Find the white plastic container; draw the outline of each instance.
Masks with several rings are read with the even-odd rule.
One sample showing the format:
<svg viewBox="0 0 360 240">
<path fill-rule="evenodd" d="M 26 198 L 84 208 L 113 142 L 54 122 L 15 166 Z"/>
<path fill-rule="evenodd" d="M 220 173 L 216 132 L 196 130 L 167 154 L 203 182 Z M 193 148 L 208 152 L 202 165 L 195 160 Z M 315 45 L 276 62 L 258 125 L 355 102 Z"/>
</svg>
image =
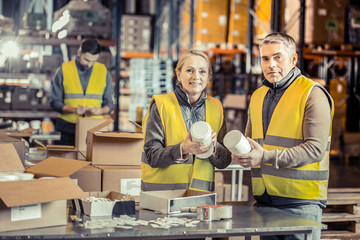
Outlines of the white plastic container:
<svg viewBox="0 0 360 240">
<path fill-rule="evenodd" d="M 223 142 L 225 146 L 231 153 L 236 154 L 243 154 L 247 153 L 251 151 L 251 146 L 250 144 L 244 135 L 238 130 L 232 130 L 225 135 Z"/>
<path fill-rule="evenodd" d="M 206 153 L 195 155 L 199 158 L 206 158 L 210 157 L 213 152 L 212 132 L 212 130 L 210 126 L 207 122 L 202 121 L 198 121 L 193 124 L 190 129 L 192 141 L 195 142 L 202 142 L 206 145 L 210 145 L 209 149 Z"/>
</svg>

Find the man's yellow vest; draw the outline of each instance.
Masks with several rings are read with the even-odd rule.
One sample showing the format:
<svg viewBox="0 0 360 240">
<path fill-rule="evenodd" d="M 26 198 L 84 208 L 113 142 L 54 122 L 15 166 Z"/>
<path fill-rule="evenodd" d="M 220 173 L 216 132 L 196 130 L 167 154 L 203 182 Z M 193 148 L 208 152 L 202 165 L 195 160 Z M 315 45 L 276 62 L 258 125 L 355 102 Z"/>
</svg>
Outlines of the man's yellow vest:
<svg viewBox="0 0 360 240">
<path fill-rule="evenodd" d="M 102 101 L 104 90 L 106 86 L 106 76 L 107 72 L 106 67 L 102 64 L 97 62 L 93 65 L 93 69 L 89 81 L 85 94 L 84 93 L 79 77 L 75 61 L 70 61 L 62 64 L 63 79 L 64 93 L 64 104 L 69 106 L 76 107 L 79 105 L 91 107 L 102 107 Z M 72 123 L 76 123 L 76 119 L 81 116 L 74 114 L 64 114 L 60 113 L 59 117 L 67 121 Z M 101 118 L 104 116 L 97 116 L 91 115 L 87 117 Z"/>
<path fill-rule="evenodd" d="M 171 165 L 166 167 L 152 168 L 147 162 L 146 156 L 143 149 L 143 155 L 141 164 L 142 174 L 142 191 L 185 189 L 190 189 L 202 191 L 214 191 L 214 166 L 207 160 L 202 160 L 195 157 L 193 163 L 191 160 L 193 155 L 189 155 L 189 160 L 184 163 Z M 165 142 L 165 146 L 175 145 L 184 141 L 188 134 L 178 101 L 174 92 L 163 95 L 154 95 L 151 103 L 154 99 L 161 119 L 164 132 Z M 206 122 L 209 123 L 213 131 L 218 133 L 223 123 L 223 109 L 221 103 L 216 99 L 212 97 L 208 97 L 205 101 L 206 113 Z M 143 128 L 144 136 L 146 136 L 146 125 L 149 111 L 143 121 Z M 172 162 L 175 159 L 168 159 Z"/>
<path fill-rule="evenodd" d="M 331 109 L 331 120 L 334 112 L 332 99 L 325 89 L 313 81 L 302 76 L 292 83 L 284 93 L 276 107 L 271 118 L 265 138 L 263 134 L 262 109 L 264 98 L 269 89 L 268 87 L 262 86 L 253 93 L 250 104 L 250 114 L 252 130 L 252 138 L 261 144 L 265 150 L 283 149 L 297 146 L 304 141 L 303 136 L 303 122 L 305 108 L 308 97 L 313 87 L 316 85 L 322 88 L 328 97 Z M 251 172 L 252 176 L 252 185 L 254 196 L 261 196 L 266 190 L 270 195 L 275 196 L 299 199 L 314 200 L 326 200 L 329 174 L 329 156 L 331 133 L 331 127 L 330 125 L 328 142 L 326 152 L 322 160 L 319 162 L 312 163 L 298 168 L 288 168 L 276 169 L 268 164 L 263 164 L 253 167 Z"/>
</svg>

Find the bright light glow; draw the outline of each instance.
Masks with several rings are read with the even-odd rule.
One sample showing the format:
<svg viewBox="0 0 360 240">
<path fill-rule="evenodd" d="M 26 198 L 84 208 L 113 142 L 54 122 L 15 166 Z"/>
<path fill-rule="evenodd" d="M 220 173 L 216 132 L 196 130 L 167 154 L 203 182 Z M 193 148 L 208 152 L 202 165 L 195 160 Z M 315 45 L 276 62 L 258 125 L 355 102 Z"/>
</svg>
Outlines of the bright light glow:
<svg viewBox="0 0 360 240">
<path fill-rule="evenodd" d="M 16 43 L 12 41 L 9 41 L 4 43 L 1 49 L 2 55 L 4 55 L 6 57 L 17 57 L 19 55 L 20 51 L 19 47 Z"/>
</svg>

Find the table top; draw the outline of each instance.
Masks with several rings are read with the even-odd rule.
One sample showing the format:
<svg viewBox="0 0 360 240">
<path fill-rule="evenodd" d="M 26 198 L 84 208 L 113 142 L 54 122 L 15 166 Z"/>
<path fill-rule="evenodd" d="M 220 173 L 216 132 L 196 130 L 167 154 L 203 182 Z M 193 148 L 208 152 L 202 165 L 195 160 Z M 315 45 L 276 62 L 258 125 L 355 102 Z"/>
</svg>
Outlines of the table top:
<svg viewBox="0 0 360 240">
<path fill-rule="evenodd" d="M 101 238 L 124 239 L 134 238 L 141 239 L 164 239 L 214 237 L 239 236 L 264 235 L 274 234 L 305 233 L 310 233 L 315 229 L 325 229 L 326 225 L 302 218 L 293 214 L 275 208 L 265 207 L 257 207 L 232 204 L 233 208 L 233 212 L 232 219 L 213 221 L 202 221 L 194 227 L 177 226 L 166 229 L 153 228 L 150 224 L 146 226 L 136 226 L 131 229 L 122 229 L 113 227 L 109 227 L 93 229 L 86 229 L 80 224 L 69 221 L 66 226 L 62 226 L 32 229 L 15 231 L 4 232 L 0 233 L 0 239 L 84 239 Z M 168 216 L 148 210 L 136 210 L 136 219 L 149 221 Z M 192 213 L 181 213 L 183 214 L 171 215 L 177 217 L 196 218 L 196 214 Z M 83 220 L 89 220 L 89 217 L 84 216 Z"/>
</svg>

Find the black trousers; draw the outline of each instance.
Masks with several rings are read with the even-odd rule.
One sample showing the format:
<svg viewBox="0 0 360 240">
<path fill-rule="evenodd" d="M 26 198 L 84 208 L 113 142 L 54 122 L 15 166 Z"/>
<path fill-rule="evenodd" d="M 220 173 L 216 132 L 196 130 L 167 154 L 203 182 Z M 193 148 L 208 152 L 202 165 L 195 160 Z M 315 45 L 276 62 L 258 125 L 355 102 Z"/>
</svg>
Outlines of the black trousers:
<svg viewBox="0 0 360 240">
<path fill-rule="evenodd" d="M 59 117 L 56 121 L 55 130 L 61 133 L 61 138 L 59 143 L 57 144 L 63 145 L 67 145 L 74 146 L 75 144 L 75 124 L 71 123 L 60 118 Z"/>
</svg>

